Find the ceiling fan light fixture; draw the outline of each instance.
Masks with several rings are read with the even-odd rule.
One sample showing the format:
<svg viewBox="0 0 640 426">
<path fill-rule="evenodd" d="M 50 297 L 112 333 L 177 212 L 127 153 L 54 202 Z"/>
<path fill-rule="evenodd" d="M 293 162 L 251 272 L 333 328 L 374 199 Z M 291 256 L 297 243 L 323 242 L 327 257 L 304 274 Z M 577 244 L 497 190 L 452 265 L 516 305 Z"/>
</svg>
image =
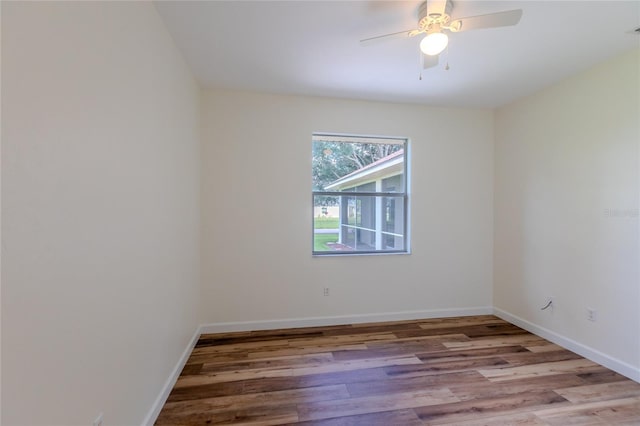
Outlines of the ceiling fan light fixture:
<svg viewBox="0 0 640 426">
<path fill-rule="evenodd" d="M 448 36 L 441 32 L 432 32 L 425 37 L 420 43 L 420 48 L 423 53 L 427 55 L 434 56 L 439 54 L 447 47 L 448 43 Z"/>
</svg>

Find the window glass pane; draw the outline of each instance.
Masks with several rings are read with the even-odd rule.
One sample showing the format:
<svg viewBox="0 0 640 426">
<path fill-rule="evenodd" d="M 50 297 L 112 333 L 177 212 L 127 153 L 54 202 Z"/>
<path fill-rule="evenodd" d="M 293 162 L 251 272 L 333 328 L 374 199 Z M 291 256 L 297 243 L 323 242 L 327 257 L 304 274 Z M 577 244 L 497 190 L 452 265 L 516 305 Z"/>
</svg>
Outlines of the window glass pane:
<svg viewBox="0 0 640 426">
<path fill-rule="evenodd" d="M 339 197 L 321 196 L 314 196 L 314 221 L 313 219 L 314 252 L 329 252 L 338 251 L 339 247 L 337 244 L 339 240 L 340 216 L 340 204 Z"/>
<path fill-rule="evenodd" d="M 406 250 L 405 243 L 404 222 L 405 218 L 404 209 L 404 196 L 390 197 L 371 195 L 350 196 L 346 195 L 338 197 L 314 196 L 314 252 L 369 252 L 402 251 Z"/>
<path fill-rule="evenodd" d="M 403 183 L 403 175 L 397 175 L 383 179 L 382 180 L 382 185 L 381 192 L 404 192 Z"/>
<path fill-rule="evenodd" d="M 382 222 L 382 234 L 384 239 L 383 243 L 384 249 L 393 249 L 400 250 L 404 249 L 404 203 L 402 198 L 398 197 L 384 197 L 382 200 L 382 210 L 384 216 Z"/>
<path fill-rule="evenodd" d="M 396 143 L 350 143 L 318 140 L 313 141 L 313 191 L 352 192 L 381 192 L 380 182 L 391 177 L 396 177 L 397 182 L 389 192 L 404 192 L 404 140 Z"/>
</svg>

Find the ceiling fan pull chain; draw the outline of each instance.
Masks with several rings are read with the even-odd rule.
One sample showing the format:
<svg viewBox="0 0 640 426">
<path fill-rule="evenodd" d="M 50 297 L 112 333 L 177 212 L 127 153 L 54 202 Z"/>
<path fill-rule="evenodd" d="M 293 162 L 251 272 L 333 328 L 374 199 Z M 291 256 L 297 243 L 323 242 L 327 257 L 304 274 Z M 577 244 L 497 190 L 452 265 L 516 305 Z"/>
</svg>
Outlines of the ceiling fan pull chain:
<svg viewBox="0 0 640 426">
<path fill-rule="evenodd" d="M 445 68 L 446 71 L 449 71 L 450 67 L 449 66 L 448 57 L 449 59 L 449 46 L 447 46 L 446 51 L 447 60 Z"/>
</svg>

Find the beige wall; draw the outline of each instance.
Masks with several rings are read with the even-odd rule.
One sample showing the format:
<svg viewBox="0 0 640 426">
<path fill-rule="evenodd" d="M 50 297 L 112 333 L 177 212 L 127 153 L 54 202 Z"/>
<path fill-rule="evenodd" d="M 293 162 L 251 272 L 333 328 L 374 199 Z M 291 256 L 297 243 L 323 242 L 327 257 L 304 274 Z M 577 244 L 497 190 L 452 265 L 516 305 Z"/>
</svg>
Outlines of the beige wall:
<svg viewBox="0 0 640 426">
<path fill-rule="evenodd" d="M 30 3 L 2 2 L 2 423 L 6 425 L 91 425 L 99 412 L 104 412 L 104 425 L 140 425 L 197 327 L 195 308 L 198 295 L 199 183 L 198 89 L 151 2 Z"/>
<path fill-rule="evenodd" d="M 494 306 L 511 314 L 628 365 L 630 373 L 640 380 L 640 306 L 638 227 L 639 188 L 638 147 L 640 140 L 640 57 L 637 49 L 531 96 L 499 109 L 496 114 L 495 187 L 495 269 Z M 555 298 L 553 312 L 539 310 L 548 295 Z M 586 307 L 597 309 L 597 322 L 591 322 L 586 319 Z"/>
<path fill-rule="evenodd" d="M 285 96 L 214 90 L 204 92 L 202 108 L 203 160 L 203 284 L 201 322 L 208 323 L 380 314 L 396 312 L 490 307 L 492 278 L 492 234 L 493 115 L 491 110 L 444 109 L 415 105 L 366 102 L 295 96 Z M 311 253 L 311 136 L 314 131 L 409 137 L 411 141 L 411 255 L 356 256 L 312 258 Z M 330 287 L 330 297 L 323 297 L 323 287 Z"/>
</svg>

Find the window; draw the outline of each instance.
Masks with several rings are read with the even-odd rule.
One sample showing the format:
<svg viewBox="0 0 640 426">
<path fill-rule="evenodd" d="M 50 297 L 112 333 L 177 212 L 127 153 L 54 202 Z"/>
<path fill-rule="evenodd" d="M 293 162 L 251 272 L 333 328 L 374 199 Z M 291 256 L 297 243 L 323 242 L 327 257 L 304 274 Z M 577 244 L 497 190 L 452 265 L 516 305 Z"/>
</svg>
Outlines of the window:
<svg viewBox="0 0 640 426">
<path fill-rule="evenodd" d="M 408 212 L 407 167 L 408 162 L 407 139 L 393 138 L 314 134 L 312 140 L 313 210 L 313 255 L 322 255 L 374 253 L 408 253 Z"/>
</svg>

